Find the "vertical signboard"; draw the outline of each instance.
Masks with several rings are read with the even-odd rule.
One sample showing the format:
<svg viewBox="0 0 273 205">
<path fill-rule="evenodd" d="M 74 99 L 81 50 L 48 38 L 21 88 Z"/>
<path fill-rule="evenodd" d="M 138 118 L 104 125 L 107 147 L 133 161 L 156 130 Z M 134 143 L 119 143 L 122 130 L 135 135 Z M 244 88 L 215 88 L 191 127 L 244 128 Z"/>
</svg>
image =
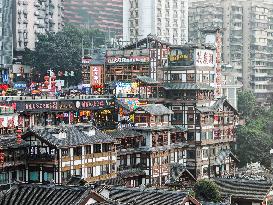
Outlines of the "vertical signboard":
<svg viewBox="0 0 273 205">
<path fill-rule="evenodd" d="M 91 66 L 90 69 L 90 82 L 92 86 L 95 85 L 103 84 L 102 83 L 102 76 L 101 78 L 103 67 L 99 65 L 97 66 Z"/>
<path fill-rule="evenodd" d="M 221 67 L 221 54 L 222 40 L 222 36 L 220 32 L 220 30 L 218 30 L 216 34 L 216 58 L 215 75 L 215 96 L 216 98 L 220 98 L 222 95 L 221 84 L 222 84 Z"/>
</svg>

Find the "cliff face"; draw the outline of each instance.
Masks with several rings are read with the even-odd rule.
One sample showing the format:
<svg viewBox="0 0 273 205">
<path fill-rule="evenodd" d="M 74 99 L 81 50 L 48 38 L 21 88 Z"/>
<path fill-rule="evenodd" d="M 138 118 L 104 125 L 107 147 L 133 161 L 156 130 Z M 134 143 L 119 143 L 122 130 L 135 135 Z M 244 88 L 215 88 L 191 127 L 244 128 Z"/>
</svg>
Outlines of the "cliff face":
<svg viewBox="0 0 273 205">
<path fill-rule="evenodd" d="M 123 1 L 121 0 L 99 0 L 101 1 L 95 0 L 68 0 L 64 1 L 65 15 L 65 22 L 71 23 L 92 28 L 97 28 L 103 31 L 109 32 L 113 35 L 122 35 L 122 31 Z"/>
</svg>

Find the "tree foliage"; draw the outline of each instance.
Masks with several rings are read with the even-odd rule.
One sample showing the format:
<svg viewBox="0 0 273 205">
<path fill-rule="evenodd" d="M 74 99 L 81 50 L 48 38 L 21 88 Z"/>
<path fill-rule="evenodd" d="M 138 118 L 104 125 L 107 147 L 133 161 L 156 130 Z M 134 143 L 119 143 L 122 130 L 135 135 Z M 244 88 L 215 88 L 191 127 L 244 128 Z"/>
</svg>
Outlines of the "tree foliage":
<svg viewBox="0 0 273 205">
<path fill-rule="evenodd" d="M 23 64 L 31 65 L 34 69 L 33 76 L 34 79 L 42 78 L 46 74 L 47 70 L 51 68 L 56 72 L 61 71 L 74 71 L 76 77 L 70 79 L 73 84 L 77 84 L 80 80 L 81 76 L 81 72 L 78 72 L 81 68 L 82 47 L 87 48 L 91 48 L 92 40 L 93 39 L 94 46 L 104 45 L 104 34 L 97 30 L 91 30 L 78 28 L 70 25 L 67 25 L 62 31 L 55 33 L 48 33 L 44 35 L 40 35 L 37 42 L 35 47 L 35 51 L 30 50 L 26 48 L 23 58 Z"/>
<path fill-rule="evenodd" d="M 266 167 L 270 169 L 270 151 L 273 147 L 273 108 L 266 109 L 265 107 L 257 107 L 255 101 L 255 97 L 253 93 L 249 91 L 243 91 L 238 94 L 238 109 L 242 116 L 246 121 L 245 125 L 238 126 L 236 130 L 237 142 L 237 149 L 234 151 L 238 157 L 240 161 L 239 166 L 243 167 L 248 163 L 255 162 L 259 162 Z"/>
<path fill-rule="evenodd" d="M 217 185 L 212 181 L 207 180 L 203 179 L 198 181 L 197 182 L 194 187 L 194 191 L 196 195 L 196 197 L 200 200 L 208 202 L 218 202 L 221 200 L 221 196 Z"/>
<path fill-rule="evenodd" d="M 253 115 L 255 108 L 256 104 L 256 100 L 254 95 L 253 92 L 249 91 L 245 91 L 238 93 L 238 111 L 241 113 L 243 117 L 248 119 L 249 118 Z"/>
</svg>

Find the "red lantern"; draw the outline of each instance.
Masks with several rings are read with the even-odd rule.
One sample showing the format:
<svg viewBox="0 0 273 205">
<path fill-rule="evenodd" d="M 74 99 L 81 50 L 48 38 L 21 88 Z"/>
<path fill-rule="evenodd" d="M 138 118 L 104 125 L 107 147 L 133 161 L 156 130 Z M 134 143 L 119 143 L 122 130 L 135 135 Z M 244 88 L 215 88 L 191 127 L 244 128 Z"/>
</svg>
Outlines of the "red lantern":
<svg viewBox="0 0 273 205">
<path fill-rule="evenodd" d="M 17 144 L 21 144 L 22 140 L 22 138 L 20 134 L 18 134 L 17 137 Z"/>
<path fill-rule="evenodd" d="M 56 80 L 56 76 L 52 76 L 51 78 L 53 81 Z"/>
<path fill-rule="evenodd" d="M 23 131 L 19 129 L 15 131 L 17 132 L 15 133 L 21 134 L 22 132 Z"/>
<path fill-rule="evenodd" d="M 49 80 L 49 76 L 44 76 L 44 80 L 47 81 Z"/>
<path fill-rule="evenodd" d="M 51 84 L 54 85 L 57 83 L 54 81 L 52 81 Z"/>
<path fill-rule="evenodd" d="M 8 85 L 3 85 L 3 88 L 2 89 L 6 91 L 8 89 Z"/>
<path fill-rule="evenodd" d="M 4 163 L 4 154 L 2 150 L 0 152 L 0 163 Z"/>
<path fill-rule="evenodd" d="M 48 80 L 47 82 L 46 80 L 44 83 L 45 86 L 48 86 L 49 84 Z"/>
</svg>

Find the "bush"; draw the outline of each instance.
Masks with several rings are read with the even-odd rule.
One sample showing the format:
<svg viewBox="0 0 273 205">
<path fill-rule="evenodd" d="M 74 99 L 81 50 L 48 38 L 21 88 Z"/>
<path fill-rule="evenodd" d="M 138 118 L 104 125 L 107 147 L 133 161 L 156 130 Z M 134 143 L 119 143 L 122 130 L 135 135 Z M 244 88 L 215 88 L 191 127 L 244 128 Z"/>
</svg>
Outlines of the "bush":
<svg viewBox="0 0 273 205">
<path fill-rule="evenodd" d="M 213 202 L 219 202 L 221 198 L 221 196 L 218 187 L 214 182 L 207 180 L 203 180 L 205 179 L 197 181 L 197 182 L 194 187 L 194 191 L 196 195 L 196 199 L 197 198 L 202 201 Z"/>
</svg>

